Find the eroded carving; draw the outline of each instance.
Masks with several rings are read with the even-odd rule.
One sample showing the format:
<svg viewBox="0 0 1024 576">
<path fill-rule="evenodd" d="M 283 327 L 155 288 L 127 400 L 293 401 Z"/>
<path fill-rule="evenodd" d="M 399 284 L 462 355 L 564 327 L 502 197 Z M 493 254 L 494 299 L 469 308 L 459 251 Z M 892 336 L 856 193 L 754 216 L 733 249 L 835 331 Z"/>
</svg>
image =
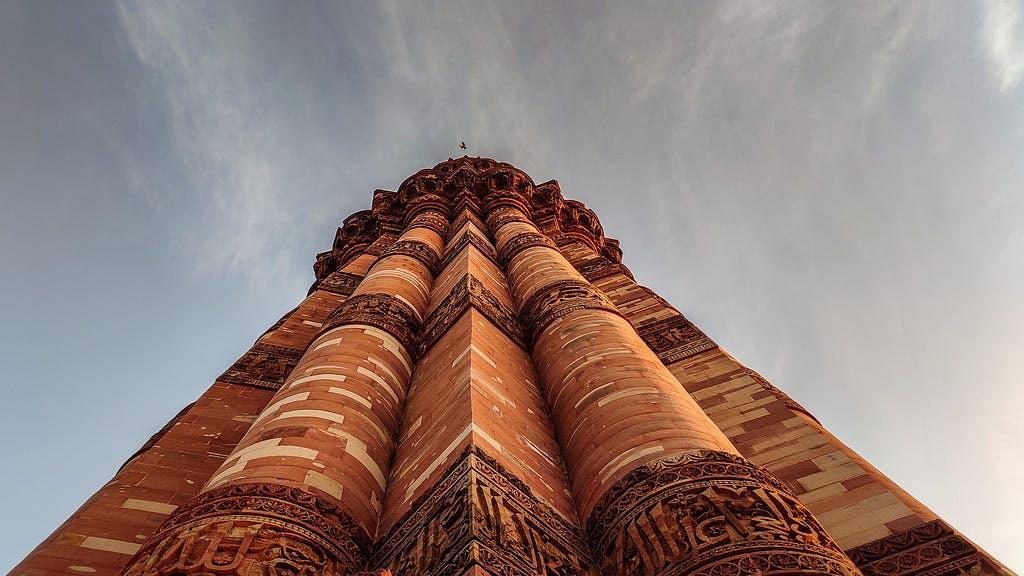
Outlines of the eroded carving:
<svg viewBox="0 0 1024 576">
<path fill-rule="evenodd" d="M 663 363 L 667 365 L 685 358 L 716 347 L 715 343 L 682 315 L 678 315 L 643 325 L 636 330 L 647 344 L 658 356 Z"/>
<path fill-rule="evenodd" d="M 279 389 L 296 365 L 303 354 L 303 350 L 266 344 L 258 342 L 217 379 L 221 382 L 244 385 L 275 390 Z"/>
<path fill-rule="evenodd" d="M 587 524 L 590 541 L 605 574 L 660 576 L 694 574 L 713 576 L 748 574 L 758 572 L 766 575 L 797 572 L 842 575 L 857 574 L 856 569 L 813 516 L 782 483 L 765 470 L 731 454 L 712 451 L 699 451 L 651 463 L 634 470 L 610 489 L 595 508 Z"/>
</svg>

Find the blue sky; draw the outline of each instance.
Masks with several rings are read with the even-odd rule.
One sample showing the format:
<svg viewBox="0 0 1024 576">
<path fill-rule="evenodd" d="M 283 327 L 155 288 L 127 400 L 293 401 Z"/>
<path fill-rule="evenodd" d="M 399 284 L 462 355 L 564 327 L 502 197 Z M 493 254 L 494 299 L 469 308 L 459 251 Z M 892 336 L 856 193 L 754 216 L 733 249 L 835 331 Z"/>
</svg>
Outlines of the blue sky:
<svg viewBox="0 0 1024 576">
<path fill-rule="evenodd" d="M 731 353 L 807 406 L 832 431 L 927 505 L 1018 572 L 1024 571 L 1024 552 L 1019 549 L 1024 411 L 1024 123 L 1024 5 L 1007 0 L 975 2 L 774 2 L 602 4 L 598 2 L 159 3 L 7 2 L 0 4 L 0 278 L 2 387 L 0 433 L 8 442 L 0 505 L 9 521 L 0 528 L 0 569 L 11 567 L 111 476 L 120 464 L 306 293 L 314 255 L 330 246 L 335 227 L 348 213 L 368 207 L 374 188 L 393 188 L 416 170 L 467 151 L 514 163 L 539 181 L 558 178 L 564 194 L 596 210 L 609 236 L 619 238 L 635 277 L 671 301 Z"/>
</svg>

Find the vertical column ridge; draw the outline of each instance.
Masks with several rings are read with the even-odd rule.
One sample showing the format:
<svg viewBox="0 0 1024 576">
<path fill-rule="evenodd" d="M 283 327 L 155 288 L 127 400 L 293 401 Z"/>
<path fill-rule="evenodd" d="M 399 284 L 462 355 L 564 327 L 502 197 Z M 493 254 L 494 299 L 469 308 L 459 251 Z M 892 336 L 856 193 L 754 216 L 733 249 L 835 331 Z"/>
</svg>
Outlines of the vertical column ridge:
<svg viewBox="0 0 1024 576">
<path fill-rule="evenodd" d="M 408 202 L 402 234 L 381 253 L 350 296 L 324 323 L 321 333 L 311 343 L 287 380 L 197 498 L 180 508 L 145 546 L 124 574 L 164 574 L 169 570 L 248 574 L 254 569 L 308 576 L 349 574 L 365 569 L 377 525 L 398 425 L 412 371 L 414 351 L 413 337 L 425 313 L 435 265 L 442 254 L 449 226 L 446 205 L 439 197 L 427 195 Z"/>
<path fill-rule="evenodd" d="M 606 574 L 632 575 L 782 573 L 853 574 L 857 569 L 785 485 L 768 472 L 747 462 L 668 371 L 607 297 L 580 275 L 553 243 L 529 219 L 529 206 L 514 193 L 493 192 L 486 201 L 487 222 L 501 257 L 507 264 L 507 275 L 520 316 L 530 332 L 533 354 L 563 452 L 581 519 L 585 519 L 591 547 Z"/>
</svg>

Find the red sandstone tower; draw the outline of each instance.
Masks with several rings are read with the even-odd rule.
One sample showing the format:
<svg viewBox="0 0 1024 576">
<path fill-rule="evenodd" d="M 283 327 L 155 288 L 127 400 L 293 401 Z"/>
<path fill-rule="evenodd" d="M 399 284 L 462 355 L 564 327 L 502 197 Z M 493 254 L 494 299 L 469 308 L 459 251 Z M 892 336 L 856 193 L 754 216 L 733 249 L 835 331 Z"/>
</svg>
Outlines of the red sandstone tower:
<svg viewBox="0 0 1024 576">
<path fill-rule="evenodd" d="M 118 474 L 12 572 L 16 576 L 53 574 L 338 576 L 390 570 L 395 576 L 674 575 L 812 574 L 881 576 L 1004 575 L 1010 573 L 828 433 L 805 409 L 721 349 L 668 303 L 633 280 L 615 240 L 605 238 L 596 215 L 579 202 L 564 199 L 554 181 L 536 185 L 523 171 L 489 159 L 460 158 L 414 174 L 394 192 L 376 191 L 371 210 L 352 214 L 338 230 L 332 250 L 317 256 L 315 282 L 307 298 L 275 324 L 193 404 L 186 408 L 124 465 Z"/>
</svg>

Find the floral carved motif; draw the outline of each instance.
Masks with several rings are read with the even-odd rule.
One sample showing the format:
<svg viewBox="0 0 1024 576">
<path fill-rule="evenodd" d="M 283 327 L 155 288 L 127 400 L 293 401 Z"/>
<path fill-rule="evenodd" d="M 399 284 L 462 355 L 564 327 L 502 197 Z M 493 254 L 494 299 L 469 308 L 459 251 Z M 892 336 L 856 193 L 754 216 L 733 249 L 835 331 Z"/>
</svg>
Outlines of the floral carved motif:
<svg viewBox="0 0 1024 576">
<path fill-rule="evenodd" d="M 458 576 L 475 563 L 490 573 L 512 576 L 572 576 L 592 574 L 589 561 L 579 531 L 555 512 L 535 498 L 522 482 L 476 448 L 470 448 L 451 466 L 433 489 L 414 504 L 412 508 L 379 543 L 371 565 L 388 567 L 395 576 Z"/>
<path fill-rule="evenodd" d="M 555 320 L 577 310 L 588 309 L 604 310 L 622 316 L 620 312 L 606 295 L 588 282 L 575 280 L 560 280 L 544 286 L 532 294 L 524 303 L 521 310 L 522 326 L 529 327 L 531 342 L 550 324 Z"/>
<path fill-rule="evenodd" d="M 228 486 L 202 494 L 180 507 L 143 546 L 123 572 L 124 576 L 167 576 L 171 574 L 206 576 L 213 574 L 248 576 L 345 576 L 365 569 L 370 537 L 342 509 L 325 498 L 296 488 L 263 483 Z"/>
<path fill-rule="evenodd" d="M 501 331 L 520 347 L 524 347 L 522 331 L 513 313 L 476 278 L 470 274 L 466 274 L 455 283 L 451 291 L 445 298 L 432 312 L 424 322 L 417 347 L 417 357 L 421 357 L 447 332 L 453 323 L 459 319 L 468 308 L 472 307 L 484 315 Z"/>
<path fill-rule="evenodd" d="M 661 361 L 666 365 L 716 347 L 715 343 L 682 315 L 678 315 L 640 326 L 637 331 L 647 344 L 658 356 Z"/>
<path fill-rule="evenodd" d="M 984 563 L 977 549 L 969 542 L 941 521 L 934 521 L 852 549 L 846 552 L 862 571 L 865 576 L 905 576 L 920 575 L 937 576 L 941 575 L 985 573 Z"/>
<path fill-rule="evenodd" d="M 303 354 L 302 350 L 261 343 L 257 343 L 217 379 L 221 382 L 244 385 L 275 390 L 279 389 L 296 365 Z"/>
<path fill-rule="evenodd" d="M 354 295 L 328 317 L 323 327 L 324 332 L 342 325 L 351 324 L 364 324 L 380 328 L 393 336 L 409 351 L 413 351 L 413 336 L 419 325 L 419 321 L 415 312 L 408 304 L 391 295 L 380 293 Z"/>
<path fill-rule="evenodd" d="M 592 547 L 605 574 L 648 576 L 674 576 L 678 575 L 725 576 L 759 573 L 765 575 L 790 573 L 848 575 L 858 572 L 813 516 L 781 482 L 766 471 L 730 454 L 712 451 L 698 451 L 648 464 L 633 471 L 609 490 L 592 513 L 587 525 Z"/>
</svg>

